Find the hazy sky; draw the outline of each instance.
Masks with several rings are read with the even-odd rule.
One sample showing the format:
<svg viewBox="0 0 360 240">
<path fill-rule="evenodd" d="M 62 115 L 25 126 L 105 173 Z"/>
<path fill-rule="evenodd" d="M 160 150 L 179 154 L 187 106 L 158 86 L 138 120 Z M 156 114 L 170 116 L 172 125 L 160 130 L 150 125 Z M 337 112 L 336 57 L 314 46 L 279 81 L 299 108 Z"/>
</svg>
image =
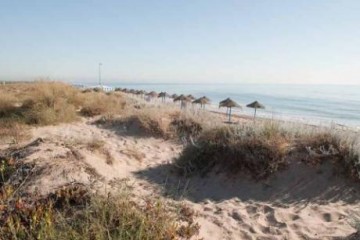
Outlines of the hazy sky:
<svg viewBox="0 0 360 240">
<path fill-rule="evenodd" d="M 103 62 L 103 78 L 109 82 L 121 81 L 136 82 L 164 82 L 261 83 L 335 83 L 360 84 L 360 0 L 216 0 L 166 0 L 161 1 L 143 0 L 102 0 L 0 0 L 0 80 L 26 80 L 42 77 L 71 81 L 96 81 L 98 76 L 98 63 Z"/>
</svg>

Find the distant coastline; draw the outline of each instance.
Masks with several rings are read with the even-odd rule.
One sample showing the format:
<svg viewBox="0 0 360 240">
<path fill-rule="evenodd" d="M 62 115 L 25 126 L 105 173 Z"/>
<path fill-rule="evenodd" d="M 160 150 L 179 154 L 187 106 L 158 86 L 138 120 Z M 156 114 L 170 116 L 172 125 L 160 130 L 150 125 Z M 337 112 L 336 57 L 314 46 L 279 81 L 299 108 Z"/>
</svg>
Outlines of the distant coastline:
<svg viewBox="0 0 360 240">
<path fill-rule="evenodd" d="M 259 116 L 262 117 L 290 121 L 299 121 L 303 123 L 330 126 L 334 125 L 347 126 L 360 129 L 360 94 L 360 85 L 316 85 L 278 84 L 226 84 L 222 85 L 216 84 L 178 84 L 136 83 L 132 84 L 126 83 L 118 84 L 108 84 L 109 87 L 120 87 L 132 89 L 141 89 L 147 91 L 165 91 L 171 94 L 175 93 L 180 94 L 191 94 L 196 97 L 207 96 L 212 100 L 212 108 L 216 110 L 218 102 L 229 96 L 243 106 L 254 100 L 258 100 L 268 107 L 263 111 L 259 111 Z M 252 109 L 248 109 L 244 106 L 242 110 L 234 109 L 234 114 L 252 116 Z M 84 84 L 84 86 L 94 86 L 90 84 Z"/>
</svg>

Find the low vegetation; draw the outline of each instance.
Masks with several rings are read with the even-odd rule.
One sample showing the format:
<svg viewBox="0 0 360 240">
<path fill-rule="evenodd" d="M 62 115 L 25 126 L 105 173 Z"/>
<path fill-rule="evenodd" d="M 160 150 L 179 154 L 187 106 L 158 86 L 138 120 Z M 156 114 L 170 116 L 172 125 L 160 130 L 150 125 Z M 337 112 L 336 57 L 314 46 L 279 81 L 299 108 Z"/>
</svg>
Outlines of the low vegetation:
<svg viewBox="0 0 360 240">
<path fill-rule="evenodd" d="M 92 117 L 104 114 L 116 114 L 121 113 L 125 109 L 126 103 L 121 95 L 116 93 L 106 94 L 104 92 L 100 91 L 96 91 L 96 92 L 85 93 L 84 101 L 80 112 L 82 116 L 88 117 Z"/>
<path fill-rule="evenodd" d="M 203 125 L 192 116 L 187 114 L 182 113 L 178 110 L 170 109 L 162 109 L 153 107 L 139 109 L 135 108 L 131 111 L 127 111 L 123 116 L 112 118 L 113 117 L 99 119 L 96 123 L 108 128 L 121 130 L 127 134 L 148 137 L 152 137 L 168 139 L 173 139 L 185 137 L 197 137 L 203 129 Z"/>
<path fill-rule="evenodd" d="M 249 174 L 256 179 L 261 179 L 266 177 L 280 169 L 284 168 L 286 164 L 285 156 L 289 150 L 289 146 L 286 138 L 278 134 L 270 135 L 263 128 L 261 132 L 256 134 L 252 128 L 240 127 L 231 127 L 226 126 L 209 130 L 202 133 L 197 140 L 196 145 L 188 145 L 184 150 L 181 156 L 177 159 L 176 164 L 181 169 L 184 174 L 200 173 L 202 176 L 213 170 L 216 170 L 232 174 L 236 174 L 242 172 Z"/>
<path fill-rule="evenodd" d="M 70 122 L 76 120 L 78 115 L 77 113 L 78 109 L 83 116 L 93 116 L 106 113 L 118 113 L 125 108 L 126 103 L 121 94 L 107 94 L 101 91 L 97 91 L 83 92 L 69 85 L 58 82 L 36 82 L 24 84 L 11 84 L 0 87 L 0 120 L 3 122 L 19 122 L 27 124 L 32 124 L 43 125 L 54 124 L 62 122 Z"/>
<path fill-rule="evenodd" d="M 30 181 L 34 166 L 16 162 L 10 159 L 2 158 L 0 168 L 0 239 L 22 239 L 26 240 L 37 239 L 82 239 L 86 240 L 97 239 L 188 239 L 197 234 L 200 227 L 193 220 L 194 214 L 187 214 L 186 206 L 178 206 L 164 205 L 160 200 L 152 199 L 147 199 L 141 204 L 136 202 L 132 199 L 130 190 L 122 185 L 117 193 L 104 195 L 93 192 L 83 185 L 74 183 L 65 186 L 46 196 L 42 196 L 35 193 L 31 194 L 23 192 L 23 186 L 26 186 L 26 181 Z"/>
<path fill-rule="evenodd" d="M 96 91 L 83 92 L 69 85 L 58 82 L 39 82 L 29 83 L 18 83 L 3 85 L 0 86 L 0 134 L 1 142 L 14 143 L 25 139 L 29 135 L 26 131 L 27 125 L 48 125 L 76 121 L 79 115 L 90 117 L 102 114 L 113 114 L 120 113 L 125 108 L 126 104 L 125 100 L 119 93 L 115 94 L 107 94 L 101 91 L 95 92 Z"/>
<path fill-rule="evenodd" d="M 269 122 L 268 123 L 250 124 L 245 124 L 237 126 L 227 126 L 211 129 L 204 132 L 200 135 L 195 144 L 191 144 L 187 145 L 180 157 L 175 161 L 175 165 L 180 168 L 182 174 L 188 175 L 197 174 L 204 175 L 212 171 L 234 174 L 242 173 L 250 175 L 257 180 L 265 178 L 278 171 L 287 167 L 292 160 L 300 160 L 309 165 L 321 164 L 325 161 L 331 161 L 334 165 L 336 170 L 347 176 L 357 180 L 360 180 L 360 161 L 358 149 L 359 143 L 356 134 L 336 132 L 328 129 L 308 130 L 300 131 L 290 128 L 286 128 L 277 123 Z"/>
</svg>

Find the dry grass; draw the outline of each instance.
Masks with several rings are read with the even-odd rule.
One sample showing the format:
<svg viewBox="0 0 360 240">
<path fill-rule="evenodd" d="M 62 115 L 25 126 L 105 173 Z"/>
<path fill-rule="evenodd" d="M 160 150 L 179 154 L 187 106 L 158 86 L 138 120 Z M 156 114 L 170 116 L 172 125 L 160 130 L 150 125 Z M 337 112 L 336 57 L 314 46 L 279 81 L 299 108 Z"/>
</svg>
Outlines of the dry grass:
<svg viewBox="0 0 360 240">
<path fill-rule="evenodd" d="M 90 141 L 86 143 L 86 148 L 90 151 L 100 151 L 104 148 L 105 144 L 105 142 L 101 140 L 95 139 L 95 138 Z"/>
<path fill-rule="evenodd" d="M 91 117 L 104 114 L 115 114 L 122 113 L 125 108 L 126 104 L 126 103 L 120 94 L 113 93 L 107 94 L 103 92 L 99 91 L 99 92 L 86 93 L 84 94 L 85 98 L 84 101 L 83 106 L 80 112 L 82 116 L 89 117 Z"/>
<path fill-rule="evenodd" d="M 100 91 L 98 92 L 83 93 L 79 90 L 69 85 L 58 82 L 41 82 L 23 83 L 19 83 L 4 85 L 0 85 L 0 130 L 1 142 L 6 142 L 8 143 L 17 142 L 27 138 L 28 134 L 25 130 L 27 125 L 48 125 L 76 121 L 78 118 L 78 110 L 84 116 L 93 116 L 101 114 L 112 114 L 121 112 L 127 104 L 121 94 L 106 94 Z"/>
<path fill-rule="evenodd" d="M 104 156 L 107 164 L 111 165 L 113 164 L 115 159 L 113 157 L 110 152 L 105 146 L 105 142 L 101 140 L 95 139 L 92 140 L 86 143 L 86 147 L 89 151 L 94 152 L 96 152 Z"/>
<path fill-rule="evenodd" d="M 203 124 L 196 120 L 194 116 L 187 113 L 181 112 L 177 109 L 171 108 L 164 108 L 149 106 L 149 107 L 128 109 L 123 116 L 114 118 L 103 118 L 95 122 L 109 128 L 121 128 L 126 130 L 127 134 L 145 137 L 152 137 L 168 139 L 173 139 L 185 137 L 197 137 L 203 129 Z"/>
<path fill-rule="evenodd" d="M 62 122 L 70 122 L 77 119 L 77 110 L 80 109 L 83 116 L 92 116 L 107 113 L 117 113 L 124 109 L 126 103 L 121 94 L 106 94 L 100 91 L 96 92 L 83 93 L 77 89 L 69 85 L 58 82 L 35 82 L 24 84 L 11 84 L 0 87 L 0 119 L 5 120 L 5 119 L 22 122 L 28 124 L 36 124 L 43 125 L 54 124 Z"/>
<path fill-rule="evenodd" d="M 0 170 L 1 175 L 0 182 L 0 239 L 28 240 L 43 239 L 58 239 L 62 240 L 73 239 L 85 240 L 96 239 L 189 239 L 198 233 L 199 225 L 194 223 L 193 216 L 188 211 L 184 211 L 185 207 L 167 206 L 161 201 L 154 199 L 147 199 L 141 204 L 136 202 L 132 199 L 130 190 L 122 185 L 117 193 L 104 195 L 94 193 L 83 185 L 74 183 L 63 187 L 46 196 L 42 196 L 35 194 L 24 194 L 21 187 L 27 180 L 29 175 L 34 174 L 31 170 L 34 166 L 27 165 L 20 162 L 15 162 L 10 159 L 1 159 Z"/>
<path fill-rule="evenodd" d="M 181 156 L 177 159 L 176 164 L 181 169 L 183 174 L 191 174 L 196 172 L 204 175 L 215 169 L 230 174 L 235 174 L 242 172 L 250 175 L 255 179 L 262 179 L 283 168 L 286 166 L 285 156 L 289 149 L 286 138 L 270 135 L 264 130 L 255 135 L 251 128 L 238 128 L 225 126 L 220 128 L 209 130 L 200 135 L 196 146 L 192 145 L 188 145 L 183 152 Z"/>
<path fill-rule="evenodd" d="M 137 160 L 138 161 L 142 161 L 143 158 L 145 158 L 145 154 L 141 152 L 141 151 L 134 147 L 127 147 L 126 149 L 119 151 L 123 154 L 131 158 L 133 158 Z"/>
<path fill-rule="evenodd" d="M 2 86 L 0 88 L 1 97 L 0 116 L 1 120 L 5 120 L 21 122 L 27 124 L 37 124 L 41 125 L 54 124 L 61 122 L 68 122 L 76 120 L 76 109 L 81 104 L 81 100 L 79 96 L 79 92 L 74 88 L 65 84 L 54 82 L 39 82 L 31 84 L 14 84 Z"/>
<path fill-rule="evenodd" d="M 205 131 L 198 138 L 195 145 L 188 145 L 175 163 L 181 170 L 182 174 L 199 174 L 204 175 L 212 171 L 222 172 L 228 174 L 237 174 L 241 172 L 249 175 L 256 179 L 262 179 L 267 177 L 278 171 L 287 167 L 290 161 L 301 161 L 308 165 L 312 165 L 321 164 L 325 161 L 330 161 L 334 163 L 334 170 L 354 179 L 360 180 L 360 155 L 358 151 L 359 141 L 358 137 L 353 133 L 335 132 L 334 130 L 308 127 L 298 125 L 297 128 L 287 126 L 274 122 L 265 122 L 261 124 L 246 124 L 235 126 L 229 126 L 219 127 Z"/>
<path fill-rule="evenodd" d="M 1 123 L 0 124 L 0 144 L 18 144 L 18 143 L 29 139 L 30 138 L 30 134 L 26 125 L 19 123 L 14 122 L 14 123 L 7 122 L 3 122 Z"/>
</svg>

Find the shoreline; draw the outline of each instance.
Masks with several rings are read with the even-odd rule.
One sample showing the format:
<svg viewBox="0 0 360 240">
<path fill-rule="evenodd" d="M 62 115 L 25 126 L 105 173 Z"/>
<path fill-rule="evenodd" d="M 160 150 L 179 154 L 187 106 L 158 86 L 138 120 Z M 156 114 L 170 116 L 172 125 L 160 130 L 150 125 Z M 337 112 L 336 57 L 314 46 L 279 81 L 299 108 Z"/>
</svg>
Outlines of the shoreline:
<svg viewBox="0 0 360 240">
<path fill-rule="evenodd" d="M 253 109 L 249 109 L 245 107 L 247 103 L 257 99 L 267 108 L 259 112 L 259 116 L 263 116 L 267 118 L 325 126 L 334 126 L 344 127 L 360 130 L 360 115 L 357 109 L 360 109 L 360 99 L 356 97 L 357 92 L 357 88 L 349 88 L 345 86 L 341 88 L 344 93 L 344 97 L 340 98 L 336 95 L 338 89 L 331 86 L 323 88 L 306 85 L 298 87 L 294 85 L 290 85 L 286 87 L 282 85 L 268 85 L 253 87 L 248 87 L 248 85 L 242 84 L 233 87 L 225 86 L 219 86 L 210 84 L 196 85 L 185 84 L 181 85 L 143 84 L 113 84 L 106 86 L 112 88 L 113 90 L 117 87 L 122 87 L 136 90 L 141 89 L 147 91 L 164 91 L 168 93 L 184 93 L 199 97 L 204 95 L 211 99 L 214 104 L 214 108 L 217 108 L 217 103 L 223 99 L 229 97 L 241 105 L 244 109 L 239 113 L 234 107 L 234 113 L 238 112 L 239 115 L 243 115 L 253 116 Z"/>
</svg>

